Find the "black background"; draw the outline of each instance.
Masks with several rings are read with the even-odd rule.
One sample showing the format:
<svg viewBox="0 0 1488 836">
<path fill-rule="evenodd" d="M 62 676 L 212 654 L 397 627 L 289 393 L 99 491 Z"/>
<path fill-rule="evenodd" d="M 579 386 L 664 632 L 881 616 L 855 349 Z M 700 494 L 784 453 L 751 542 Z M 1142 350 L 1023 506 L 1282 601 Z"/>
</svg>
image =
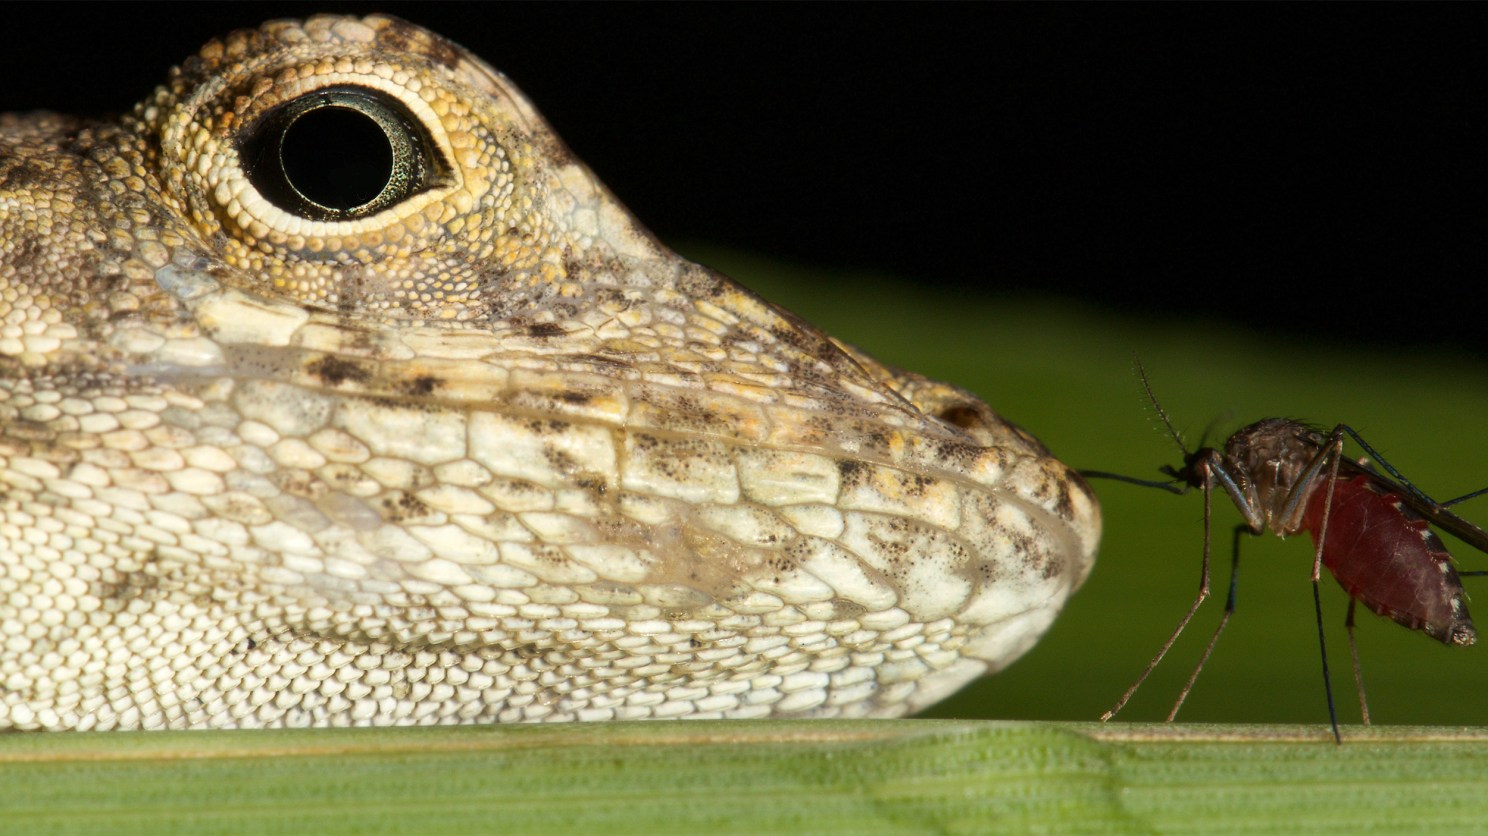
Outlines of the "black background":
<svg viewBox="0 0 1488 836">
<path fill-rule="evenodd" d="M 1230 319 L 1250 327 L 1395 346 L 1439 345 L 1488 358 L 1479 292 L 1488 263 L 1484 199 L 1488 9 L 1478 6 L 727 5 L 709 6 L 254 4 L 139 6 L 46 5 L 7 9 L 0 109 L 106 113 L 128 108 L 209 37 L 268 19 L 322 10 L 395 13 L 461 42 L 517 81 L 577 153 L 663 240 L 702 240 L 811 264 L 889 272 L 942 292 L 1050 294 L 1128 312 Z"/>
</svg>

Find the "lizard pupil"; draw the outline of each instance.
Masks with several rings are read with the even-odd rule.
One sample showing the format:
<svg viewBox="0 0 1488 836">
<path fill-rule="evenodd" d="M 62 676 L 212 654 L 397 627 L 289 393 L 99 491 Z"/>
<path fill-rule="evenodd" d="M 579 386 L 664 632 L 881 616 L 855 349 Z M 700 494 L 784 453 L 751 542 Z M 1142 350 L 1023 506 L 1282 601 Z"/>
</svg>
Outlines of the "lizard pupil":
<svg viewBox="0 0 1488 836">
<path fill-rule="evenodd" d="M 441 162 L 431 140 L 413 115 L 400 103 L 380 91 L 350 86 L 339 86 L 315 91 L 276 107 L 246 131 L 239 147 L 246 175 L 264 197 L 279 208 L 312 221 L 341 221 L 368 217 L 432 186 Z"/>
<path fill-rule="evenodd" d="M 376 122 L 354 109 L 330 106 L 306 112 L 287 127 L 281 141 L 281 162 L 286 180 L 304 197 L 318 205 L 344 212 L 369 203 L 382 193 L 392 177 L 393 153 L 387 137 Z"/>
</svg>

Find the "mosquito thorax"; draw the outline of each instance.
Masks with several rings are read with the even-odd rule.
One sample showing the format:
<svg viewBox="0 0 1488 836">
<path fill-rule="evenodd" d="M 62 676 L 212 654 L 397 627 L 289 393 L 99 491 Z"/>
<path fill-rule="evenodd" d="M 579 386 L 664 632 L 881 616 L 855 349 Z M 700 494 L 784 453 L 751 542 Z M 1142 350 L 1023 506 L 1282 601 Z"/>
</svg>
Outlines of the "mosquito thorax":
<svg viewBox="0 0 1488 836">
<path fill-rule="evenodd" d="M 1328 442 L 1325 435 L 1306 425 L 1290 419 L 1271 418 L 1256 422 L 1234 433 L 1225 444 L 1223 465 L 1235 483 L 1261 513 L 1267 525 L 1279 535 L 1295 534 L 1297 519 L 1280 520 L 1284 507 L 1309 466 Z M 1322 483 L 1316 481 L 1303 487 L 1304 493 L 1295 507 L 1305 508 L 1311 493 Z"/>
</svg>

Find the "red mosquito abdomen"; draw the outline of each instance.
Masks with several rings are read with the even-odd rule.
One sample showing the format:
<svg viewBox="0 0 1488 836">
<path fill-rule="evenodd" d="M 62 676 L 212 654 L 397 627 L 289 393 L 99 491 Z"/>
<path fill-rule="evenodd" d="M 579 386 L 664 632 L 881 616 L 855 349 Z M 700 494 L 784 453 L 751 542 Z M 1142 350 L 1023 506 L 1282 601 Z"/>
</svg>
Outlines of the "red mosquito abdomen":
<svg viewBox="0 0 1488 836">
<path fill-rule="evenodd" d="M 1322 560 L 1347 593 L 1376 613 L 1449 644 L 1470 645 L 1476 641 L 1476 632 L 1465 606 L 1463 590 L 1445 546 L 1423 518 L 1402 503 L 1397 495 L 1383 491 L 1365 476 L 1335 482 Z M 1320 532 L 1326 491 L 1316 490 L 1310 500 L 1301 524 L 1317 540 Z"/>
</svg>

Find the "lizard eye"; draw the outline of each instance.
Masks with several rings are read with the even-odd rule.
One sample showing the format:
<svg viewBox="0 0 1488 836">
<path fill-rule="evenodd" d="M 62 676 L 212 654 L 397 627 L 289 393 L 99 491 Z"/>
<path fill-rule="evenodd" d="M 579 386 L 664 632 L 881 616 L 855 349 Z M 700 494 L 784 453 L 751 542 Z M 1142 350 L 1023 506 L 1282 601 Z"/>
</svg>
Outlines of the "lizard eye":
<svg viewBox="0 0 1488 836">
<path fill-rule="evenodd" d="M 239 146 L 245 175 L 265 199 L 284 211 L 312 221 L 343 221 L 369 217 L 437 184 L 446 166 L 428 133 L 402 103 L 380 91 L 354 86 L 326 87 L 284 103 L 263 115 L 244 133 Z"/>
</svg>

